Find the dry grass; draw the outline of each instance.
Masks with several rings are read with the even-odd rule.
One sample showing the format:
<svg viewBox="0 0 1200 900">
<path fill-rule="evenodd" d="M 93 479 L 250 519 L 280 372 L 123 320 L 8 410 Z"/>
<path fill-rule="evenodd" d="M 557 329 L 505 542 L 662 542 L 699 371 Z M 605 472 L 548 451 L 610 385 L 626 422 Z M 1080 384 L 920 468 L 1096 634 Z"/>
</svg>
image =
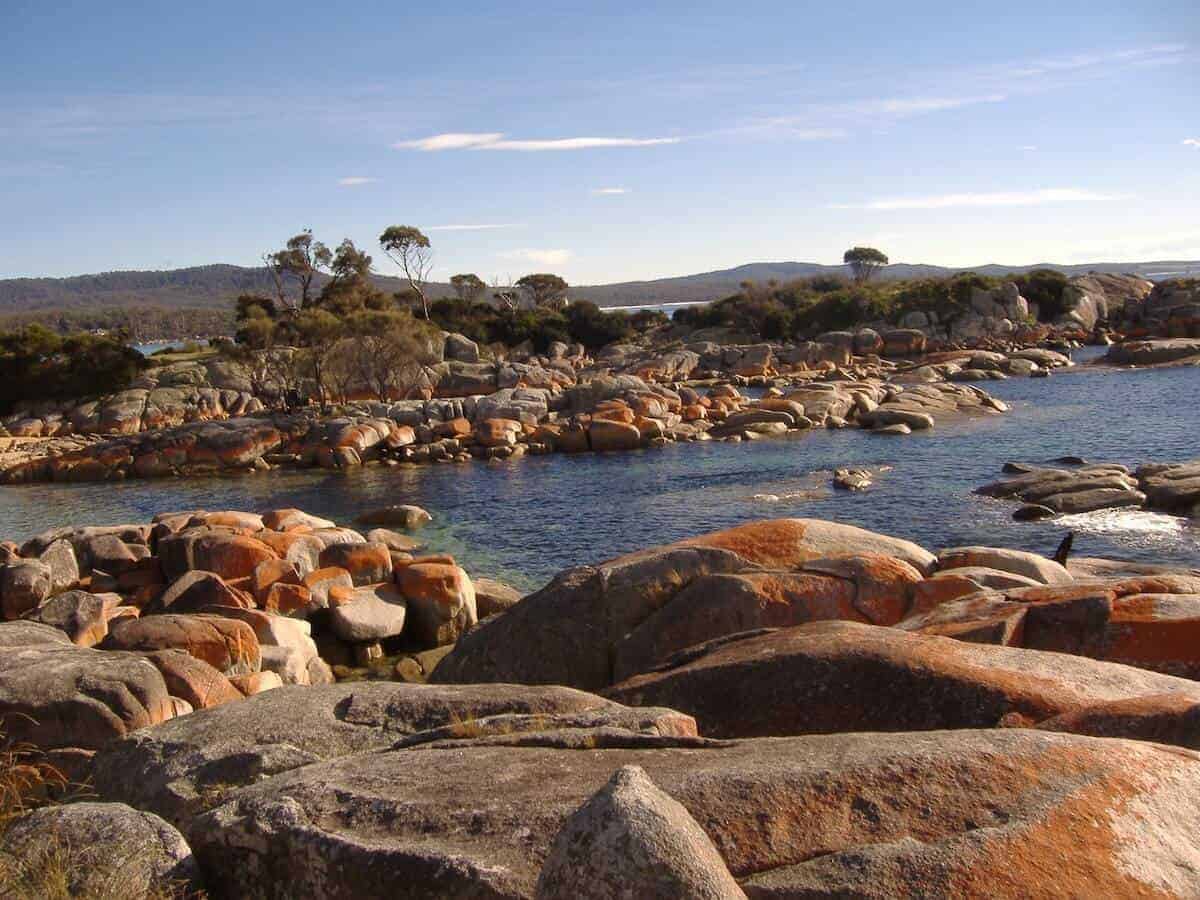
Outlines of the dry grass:
<svg viewBox="0 0 1200 900">
<path fill-rule="evenodd" d="M 77 847 L 53 834 L 48 834 L 34 846 L 24 847 L 19 855 L 0 852 L 0 897 L 4 900 L 182 900 L 195 897 L 182 884 L 155 882 L 149 864 L 154 850 L 148 846 L 116 847 L 110 845 Z"/>
<path fill-rule="evenodd" d="M 18 853 L 2 847 L 4 836 L 15 820 L 37 808 L 84 797 L 84 793 L 53 766 L 45 762 L 37 748 L 11 743 L 0 731 L 0 900 L 201 900 L 176 883 L 154 884 L 147 874 L 151 847 L 116 847 L 109 845 L 74 847 L 53 833 L 41 836 L 35 845 L 23 845 Z"/>
<path fill-rule="evenodd" d="M 53 766 L 45 762 L 36 748 L 10 742 L 0 731 L 0 834 L 12 819 L 28 811 L 49 803 L 54 797 L 63 793 L 69 786 L 68 779 Z"/>
<path fill-rule="evenodd" d="M 465 718 L 461 718 L 455 710 L 450 713 L 450 721 L 448 727 L 449 733 L 458 738 L 476 738 L 482 736 L 485 732 L 484 727 L 474 715 L 470 714 Z"/>
</svg>

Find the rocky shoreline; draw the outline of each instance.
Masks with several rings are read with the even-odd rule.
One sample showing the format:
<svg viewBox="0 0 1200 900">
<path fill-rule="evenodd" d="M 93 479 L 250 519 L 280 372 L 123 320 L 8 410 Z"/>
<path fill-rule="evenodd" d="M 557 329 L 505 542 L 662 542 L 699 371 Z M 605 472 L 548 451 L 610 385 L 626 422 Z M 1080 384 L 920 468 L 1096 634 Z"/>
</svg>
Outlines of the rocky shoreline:
<svg viewBox="0 0 1200 900">
<path fill-rule="evenodd" d="M 218 415 L 235 407 L 199 405 L 176 410 L 167 427 L 146 411 L 163 409 L 156 389 L 98 406 L 100 421 L 116 421 L 110 407 L 128 411 L 117 432 L 67 433 L 74 418 L 58 413 L 8 420 L 9 437 L 0 437 L 0 485 L 50 481 L 98 481 L 260 471 L 280 467 L 337 469 L 377 463 L 393 465 L 511 458 L 525 453 L 621 451 L 700 439 L 748 440 L 814 428 L 862 427 L 887 435 L 930 429 L 941 415 L 1004 412 L 1004 404 L 968 382 L 1035 374 L 1071 364 L 1066 356 L 1049 350 L 1022 350 L 1007 354 L 982 351 L 942 354 L 899 363 L 874 356 L 854 357 L 845 346 L 827 342 L 804 348 L 804 356 L 788 363 L 771 346 L 720 348 L 706 352 L 680 351 L 688 357 L 621 355 L 613 347 L 605 364 L 575 372 L 563 357 L 562 367 L 531 365 L 516 373 L 512 365 L 446 362 L 440 398 L 350 404 L 331 416 L 309 410 L 288 414 L 259 409 L 254 415 Z M 512 382 L 488 394 L 472 393 L 483 387 Z M 698 369 L 702 363 L 728 365 L 722 370 Z M 751 399 L 742 391 L 757 388 L 763 396 Z M 684 374 L 707 376 L 700 380 L 676 380 Z"/>
<path fill-rule="evenodd" d="M 1196 895 L 1199 884 L 1200 735 L 1193 712 L 1200 700 L 1200 572 L 1077 557 L 1064 564 L 1032 553 L 989 547 L 928 548 L 847 525 L 803 518 L 759 521 L 567 570 L 528 597 L 465 571 L 448 557 L 420 555 L 421 509 L 396 506 L 363 515 L 359 530 L 293 510 L 162 513 L 146 524 L 68 527 L 0 547 L 0 719 L 7 736 L 87 784 L 97 802 L 51 805 L 17 818 L 0 839 L 0 857 L 27 859 L 49 833 L 111 852 L 139 842 L 151 848 L 144 871 L 216 897 L 579 896 L 584 885 L 646 896 L 950 895 L 986 891 L 992 896 Z"/>
<path fill-rule="evenodd" d="M 940 414 L 1004 412 L 1003 404 L 972 384 L 1013 377 L 1043 377 L 1072 363 L 1068 355 L 1045 346 L 1047 334 L 1025 335 L 1043 346 L 1023 345 L 1019 331 L 959 332 L 931 339 L 928 322 L 923 328 L 862 327 L 795 344 L 729 343 L 737 335 L 700 330 L 667 344 L 612 344 L 590 356 L 582 345 L 552 344 L 545 355 L 518 352 L 513 359 L 486 360 L 478 346 L 461 335 L 446 333 L 440 362 L 423 370 L 410 399 L 348 401 L 325 413 L 309 406 L 288 414 L 271 409 L 272 395 L 257 396 L 239 367 L 220 357 L 150 369 L 126 392 L 85 402 L 34 405 L 0 419 L 0 484 L 57 481 L 94 481 L 255 472 L 278 468 L 344 468 L 367 464 L 399 465 L 498 459 L 553 452 L 618 451 L 709 439 L 748 440 L 816 427 L 862 427 L 886 435 L 929 429 Z M 1124 307 L 1080 279 L 1073 313 L 1084 317 L 1053 346 L 1068 349 L 1092 327 L 1116 315 L 1172 333 L 1190 331 L 1190 304 L 1159 299 L 1147 284 L 1105 275 L 1101 280 Z M 1174 365 L 1200 363 L 1200 341 L 1177 337 L 1113 343 L 1102 362 L 1121 366 Z M 976 310 L 1018 309 L 1025 298 L 982 292 L 972 301 Z M 941 349 L 956 340 L 975 349 Z"/>
<path fill-rule="evenodd" d="M 1080 461 L 1072 468 L 1041 467 L 1020 463 L 1007 463 L 1003 470 L 1016 476 L 980 487 L 975 493 L 996 498 L 1022 501 L 1023 505 L 1013 513 L 1013 518 L 1024 521 L 1050 517 L 1054 515 L 1092 512 L 1105 509 L 1140 508 L 1200 519 L 1200 459 L 1181 463 L 1149 463 L 1132 470 L 1121 464 L 1110 463 L 1090 464 Z"/>
</svg>

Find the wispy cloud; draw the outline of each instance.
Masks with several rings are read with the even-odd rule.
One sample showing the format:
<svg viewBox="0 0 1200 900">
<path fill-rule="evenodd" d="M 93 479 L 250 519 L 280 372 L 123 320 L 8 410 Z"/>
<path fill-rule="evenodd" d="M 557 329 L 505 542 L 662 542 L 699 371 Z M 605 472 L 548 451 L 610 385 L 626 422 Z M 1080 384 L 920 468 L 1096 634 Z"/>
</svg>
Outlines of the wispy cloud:
<svg viewBox="0 0 1200 900">
<path fill-rule="evenodd" d="M 572 253 L 565 249 L 547 249 L 524 248 L 515 250 L 502 252 L 497 254 L 500 258 L 534 263 L 540 265 L 561 265 L 567 263 L 572 258 Z"/>
<path fill-rule="evenodd" d="M 974 207 L 1018 207 L 1094 201 L 1113 200 L 1116 196 L 1078 189 L 1059 188 L 1017 192 L 954 193 L 928 196 L 882 199 L 861 203 L 833 204 L 829 207 L 835 209 L 896 210 L 919 210 Z"/>
<path fill-rule="evenodd" d="M 1035 145 L 1024 145 L 1020 148 L 1025 151 L 1037 151 L 1038 147 Z"/>
<path fill-rule="evenodd" d="M 845 111 L 864 116 L 884 115 L 894 117 L 904 117 L 937 112 L 981 104 L 1002 102 L 1008 98 L 1005 93 L 991 93 L 980 95 L 950 96 L 927 96 L 899 97 L 853 101 L 841 107 Z"/>
<path fill-rule="evenodd" d="M 371 177 L 361 176 L 351 176 L 340 178 L 337 183 L 340 187 L 356 187 L 374 183 L 377 179 Z"/>
<path fill-rule="evenodd" d="M 486 224 L 452 224 L 429 226 L 424 230 L 431 231 L 478 231 L 517 228 L 523 227 L 523 225 L 516 223 L 490 223 Z"/>
<path fill-rule="evenodd" d="M 850 133 L 847 129 L 840 127 L 814 127 L 812 124 L 813 114 L 764 117 L 752 119 L 740 124 L 713 132 L 711 136 L 729 136 L 747 138 L 778 138 L 800 141 L 818 141 L 843 139 L 849 137 Z"/>
<path fill-rule="evenodd" d="M 67 173 L 69 169 L 65 166 L 58 164 L 38 161 L 10 163 L 0 162 L 0 177 L 9 178 L 28 178 L 49 177 Z"/>
<path fill-rule="evenodd" d="M 1182 145 L 1200 148 L 1200 139 L 1194 138 L 1183 139 Z"/>
<path fill-rule="evenodd" d="M 392 145 L 394 149 L 413 149 L 429 152 L 476 148 L 480 146 L 496 142 L 503 138 L 503 133 L 444 133 L 421 139 L 397 142 Z"/>
<path fill-rule="evenodd" d="M 598 188 L 592 189 L 591 193 L 594 195 L 602 195 L 606 196 L 611 195 L 622 195 L 630 193 L 629 189 L 622 187 L 602 187 Z"/>
<path fill-rule="evenodd" d="M 980 104 L 1001 102 L 1008 98 L 1004 93 L 958 95 L 919 95 L 853 99 L 842 103 L 810 105 L 793 114 L 756 118 L 717 133 L 751 138 L 759 137 L 806 141 L 838 140 L 850 137 L 851 128 L 953 110 Z"/>
<path fill-rule="evenodd" d="M 746 138 L 818 140 L 844 138 L 868 128 L 875 128 L 914 118 L 1006 102 L 1138 68 L 1177 64 L 1191 58 L 1186 44 L 1174 43 L 1006 62 L 1001 64 L 941 70 L 935 81 L 911 84 L 903 91 L 890 87 L 886 91 L 870 86 L 870 80 L 861 80 L 855 88 L 843 86 L 843 98 L 830 101 L 799 103 L 791 109 L 754 117 L 713 134 Z"/>
<path fill-rule="evenodd" d="M 1186 59 L 1187 44 L 1178 43 L 1164 43 L 1135 48 L 1074 54 L 1015 63 L 1003 67 L 1003 71 L 1010 76 L 1020 78 L 1039 78 L 1049 75 L 1077 72 L 1084 70 L 1103 68 L 1110 71 L 1115 67 L 1131 67 L 1175 64 Z"/>
<path fill-rule="evenodd" d="M 641 138 L 589 137 L 525 140 L 506 139 L 504 133 L 444 133 L 421 139 L 397 142 L 392 145 L 395 149 L 414 149 L 426 152 L 463 149 L 526 152 L 563 151 L 602 148 L 627 147 L 643 147 L 679 143 L 682 139 L 677 137 Z"/>
</svg>

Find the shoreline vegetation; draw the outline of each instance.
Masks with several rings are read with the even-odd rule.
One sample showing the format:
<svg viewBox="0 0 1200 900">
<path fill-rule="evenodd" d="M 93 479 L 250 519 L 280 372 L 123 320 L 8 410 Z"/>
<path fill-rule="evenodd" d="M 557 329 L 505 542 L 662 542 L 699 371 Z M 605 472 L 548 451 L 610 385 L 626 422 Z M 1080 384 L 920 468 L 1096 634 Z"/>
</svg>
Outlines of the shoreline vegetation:
<svg viewBox="0 0 1200 900">
<path fill-rule="evenodd" d="M 1200 358 L 1200 281 L 1172 280 L 1155 284 L 1135 276 L 1031 271 L 1005 279 L 962 272 L 946 278 L 882 280 L 888 257 L 874 248 L 850 248 L 845 257 L 852 279 L 822 276 L 789 282 L 744 283 L 736 295 L 711 304 L 679 308 L 671 318 L 651 309 L 628 315 L 570 299 L 571 286 L 553 273 L 533 273 L 506 285 L 488 285 L 473 273 L 453 276 L 453 298 L 434 298 L 428 278 L 431 243 L 411 226 L 391 226 L 380 235 L 380 247 L 406 275 L 406 288 L 389 296 L 372 281 L 373 259 L 347 239 L 332 249 L 305 230 L 263 257 L 275 288 L 268 294 L 242 294 L 235 303 L 236 335 L 142 357 L 118 335 L 58 335 L 38 325 L 0 335 L 0 482 L 115 480 L 315 466 L 398 465 L 505 458 L 531 453 L 630 450 L 677 441 L 750 440 L 814 428 L 862 427 L 884 435 L 932 428 L 936 417 L 963 412 L 1001 412 L 1004 407 L 974 383 L 1014 376 L 1043 376 L 1072 362 L 1064 352 L 1085 343 L 1113 345 L 1108 357 L 1116 364 L 1154 364 Z"/>
<path fill-rule="evenodd" d="M 296 510 L 174 510 L 120 525 L 62 523 L 22 542 L 0 541 L 0 759 L 30 777 L 0 789 L 0 875 L 31 895 L 111 896 L 116 883 L 132 897 L 396 895 L 567 898 L 598 882 L 646 896 L 746 896 L 963 893 L 965 885 L 1010 883 L 1013 834 L 1032 873 L 1061 868 L 1065 846 L 1081 861 L 1059 887 L 1078 896 L 1156 891 L 1167 877 L 1180 897 L 1200 894 L 1190 849 L 1200 821 L 1200 762 L 1193 714 L 1200 699 L 1200 570 L 1072 556 L 1069 536 L 1052 557 L 995 546 L 931 548 L 845 524 L 808 518 L 753 521 L 599 562 L 583 559 L 528 596 L 423 545 L 418 530 L 438 512 L 396 504 L 340 522 Z M 749 284 L 717 304 L 629 315 L 574 301 L 562 277 L 542 272 L 491 289 L 474 275 L 456 275 L 453 299 L 428 293 L 428 239 L 413 227 L 389 227 L 379 243 L 407 274 L 407 289 L 387 295 L 370 278 L 372 259 L 347 240 L 331 251 L 305 231 L 265 257 L 276 290 L 237 298 L 235 337 L 142 357 L 122 335 L 60 335 L 38 325 L 0 335 L 0 484 L 255 473 L 281 467 L 408 466 L 513 459 L 526 454 L 632 451 L 691 441 L 750 441 L 856 427 L 884 440 L 932 429 L 946 417 L 1002 415 L 1007 408 L 981 385 L 1010 377 L 1051 378 L 1082 344 L 1105 345 L 1111 366 L 1200 365 L 1200 305 L 1197 282 L 1035 272 L 1000 280 L 972 274 L 885 283 L 875 278 L 887 257 L 871 247 L 846 251 L 854 278 Z M 1200 461 L 1127 467 L 1064 458 L 1056 468 L 1017 463 L 979 493 L 1017 501 L 1014 519 L 1123 506 L 1200 514 Z M 1134 868 L 1100 822 L 1157 838 Z M 871 473 L 839 469 L 837 486 L 859 490 Z"/>
</svg>

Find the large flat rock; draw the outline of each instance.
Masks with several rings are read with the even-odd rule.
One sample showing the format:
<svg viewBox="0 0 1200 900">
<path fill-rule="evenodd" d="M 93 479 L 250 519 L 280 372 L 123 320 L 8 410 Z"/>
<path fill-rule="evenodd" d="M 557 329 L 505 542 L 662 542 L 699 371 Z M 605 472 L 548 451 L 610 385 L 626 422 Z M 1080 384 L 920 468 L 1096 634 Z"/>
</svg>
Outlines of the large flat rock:
<svg viewBox="0 0 1200 900">
<path fill-rule="evenodd" d="M 693 716 L 704 736 L 723 738 L 861 731 L 900 731 L 996 727 L 1002 724 L 1036 724 L 1062 715 L 1061 730 L 1072 730 L 1065 717 L 1124 701 L 1144 701 L 1169 696 L 1177 718 L 1187 708 L 1200 705 L 1200 682 L 1066 654 L 973 643 L 848 622 L 825 622 L 734 637 L 682 652 L 674 663 L 630 679 L 604 691 L 606 697 L 628 705 L 667 706 Z M 1107 736 L 1123 735 L 1109 717 Z M 1142 736 L 1133 729 L 1127 736 Z"/>
<path fill-rule="evenodd" d="M 477 735 L 491 728 L 502 731 L 529 727 L 527 720 L 598 713 L 608 722 L 629 724 L 628 712 L 639 725 L 649 723 L 665 731 L 695 734 L 692 719 L 667 710 L 630 710 L 597 696 L 562 687 L 506 685 L 436 686 L 380 682 L 312 686 L 287 686 L 176 719 L 111 746 L 95 758 L 94 784 L 101 797 L 153 811 L 183 828 L 194 814 L 217 803 L 225 793 L 288 770 L 389 746 L 422 733 L 439 734 L 438 728 Z M 496 716 L 504 720 L 494 726 L 487 723 Z"/>
<path fill-rule="evenodd" d="M 910 581 L 931 570 L 936 558 L 913 543 L 834 523 L 806 518 L 760 521 L 619 557 L 604 563 L 567 570 L 502 616 L 484 623 L 464 636 L 434 672 L 431 680 L 444 683 L 510 682 L 563 684 L 595 691 L 647 668 L 689 644 L 762 625 L 784 625 L 815 619 L 845 617 L 885 624 L 902 616 Z M 851 555 L 873 559 L 890 558 L 909 572 L 909 576 L 874 564 L 849 569 L 825 566 L 810 574 L 806 568 L 823 559 Z M 879 608 L 879 580 L 892 584 L 901 608 L 889 612 Z M 781 617 L 746 621 L 751 607 L 767 609 L 773 602 Z M 701 601 L 709 607 L 709 631 L 691 627 L 702 619 L 693 608 Z M 703 579 L 724 574 L 746 577 L 710 580 L 713 591 L 687 591 Z M 678 601 L 682 610 L 662 612 Z"/>
<path fill-rule="evenodd" d="M 0 625 L 0 709 L 0 729 L 8 739 L 47 750 L 66 748 L 97 749 L 140 728 L 168 720 L 175 712 L 163 678 L 152 663 L 135 653 L 101 651 L 79 647 L 49 637 L 50 626 L 16 622 Z M 23 645 L 17 641 L 23 639 L 31 642 Z"/>
<path fill-rule="evenodd" d="M 588 743 L 549 733 L 450 741 L 365 753 L 302 767 L 235 792 L 225 803 L 194 819 L 186 833 L 216 897 L 531 897 L 553 839 L 569 817 L 622 766 L 639 765 L 658 788 L 683 806 L 713 842 L 734 877 L 745 885 L 771 883 L 774 891 L 806 887 L 820 896 L 852 896 L 855 885 L 874 885 L 870 896 L 1194 896 L 1200 893 L 1200 853 L 1193 838 L 1200 823 L 1200 754 L 1148 744 L 1008 728 L 1004 730 L 842 735 L 757 739 L 705 746 L 669 746 L 664 739 L 608 745 L 596 731 Z"/>
</svg>

